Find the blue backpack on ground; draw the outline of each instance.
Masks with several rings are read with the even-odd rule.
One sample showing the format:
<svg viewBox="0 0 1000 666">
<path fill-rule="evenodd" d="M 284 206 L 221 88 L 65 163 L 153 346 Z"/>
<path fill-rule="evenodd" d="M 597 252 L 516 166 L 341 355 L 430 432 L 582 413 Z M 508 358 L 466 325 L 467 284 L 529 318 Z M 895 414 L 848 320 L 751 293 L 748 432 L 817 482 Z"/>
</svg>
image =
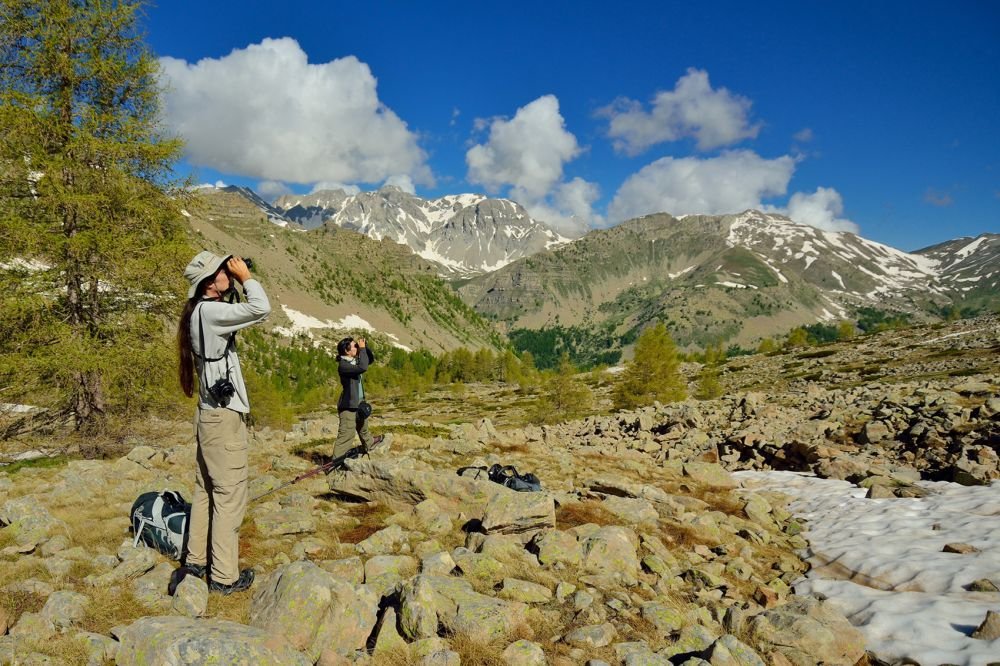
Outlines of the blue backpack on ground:
<svg viewBox="0 0 1000 666">
<path fill-rule="evenodd" d="M 185 550 L 191 509 L 191 505 L 176 491 L 153 491 L 142 494 L 135 500 L 130 513 L 132 530 L 135 536 L 133 545 L 137 547 L 140 542 L 176 560 L 180 560 Z"/>
</svg>

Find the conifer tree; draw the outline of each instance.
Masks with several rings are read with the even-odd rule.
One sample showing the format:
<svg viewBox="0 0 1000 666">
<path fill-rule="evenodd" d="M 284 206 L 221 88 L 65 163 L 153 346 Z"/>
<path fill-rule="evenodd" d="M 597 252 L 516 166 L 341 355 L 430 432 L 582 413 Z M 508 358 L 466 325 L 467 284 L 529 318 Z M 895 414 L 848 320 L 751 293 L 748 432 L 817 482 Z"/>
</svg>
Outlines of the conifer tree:
<svg viewBox="0 0 1000 666">
<path fill-rule="evenodd" d="M 570 361 L 568 353 L 564 352 L 561 356 L 558 367 L 548 374 L 538 401 L 530 417 L 533 422 L 540 423 L 562 421 L 578 417 L 590 410 L 593 404 L 593 392 L 577 376 L 577 370 Z"/>
<path fill-rule="evenodd" d="M 676 346 L 663 322 L 646 329 L 637 340 L 633 360 L 627 363 L 620 379 L 613 389 L 612 396 L 615 409 L 625 409 L 648 405 L 655 401 L 668 402 L 683 400 L 686 396 L 686 383 L 679 370 L 679 360 Z"/>
<path fill-rule="evenodd" d="M 699 375 L 697 391 L 695 397 L 701 400 L 706 400 L 718 397 L 723 394 L 723 388 L 719 378 L 719 367 L 725 355 L 720 346 L 709 345 L 704 352 L 704 363 Z"/>
<path fill-rule="evenodd" d="M 180 142 L 164 137 L 160 130 L 157 62 L 144 43 L 137 23 L 142 3 L 132 0 L 0 0 L 0 340 L 0 381 L 6 402 L 24 400 L 48 408 L 48 417 L 72 416 L 77 430 L 97 429 L 109 415 L 138 414 L 177 393 L 169 376 L 173 353 L 163 325 L 173 326 L 182 283 L 180 272 L 189 252 L 182 233 L 177 205 L 165 193 L 172 164 L 179 155 Z"/>
</svg>

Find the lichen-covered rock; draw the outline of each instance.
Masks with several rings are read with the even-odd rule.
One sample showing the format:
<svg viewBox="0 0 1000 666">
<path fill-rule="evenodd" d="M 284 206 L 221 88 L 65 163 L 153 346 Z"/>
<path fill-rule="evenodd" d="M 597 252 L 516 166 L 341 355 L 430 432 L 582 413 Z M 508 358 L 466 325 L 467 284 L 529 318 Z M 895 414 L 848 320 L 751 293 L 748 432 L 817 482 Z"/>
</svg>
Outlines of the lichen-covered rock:
<svg viewBox="0 0 1000 666">
<path fill-rule="evenodd" d="M 417 570 L 417 559 L 404 555 L 381 555 L 370 558 L 365 564 L 365 585 L 371 588 L 380 597 L 387 593 L 405 578 L 412 576 Z"/>
<path fill-rule="evenodd" d="M 258 533 L 263 537 L 274 537 L 286 535 L 314 533 L 316 528 L 316 521 L 308 512 L 298 508 L 284 508 L 273 511 L 255 513 L 253 520 Z"/>
<path fill-rule="evenodd" d="M 377 633 L 374 648 L 375 654 L 406 648 L 406 642 L 400 634 L 397 628 L 398 623 L 395 608 L 388 607 L 376 629 Z"/>
<path fill-rule="evenodd" d="M 430 498 L 440 503 L 459 502 L 469 512 L 474 515 L 482 511 L 489 500 L 496 494 L 507 489 L 486 479 L 480 480 L 459 476 L 451 472 L 439 471 L 408 458 L 398 459 L 377 459 L 357 458 L 346 461 L 346 471 L 328 476 L 331 491 L 366 501 L 378 501 L 398 509 L 418 504 Z"/>
<path fill-rule="evenodd" d="M 84 645 L 88 656 L 88 666 L 99 666 L 115 660 L 119 647 L 119 643 L 115 640 L 107 636 L 90 632 L 78 632 L 75 636 L 76 640 Z M 0 655 L 0 664 L 6 663 Z"/>
<path fill-rule="evenodd" d="M 599 625 L 591 625 L 580 627 L 571 631 L 565 635 L 564 640 L 567 643 L 576 647 L 587 648 L 599 648 L 609 645 L 614 639 L 616 635 L 616 631 L 614 627 L 611 623 L 607 622 Z"/>
<path fill-rule="evenodd" d="M 172 602 L 172 608 L 180 614 L 190 617 L 201 617 L 206 614 L 208 602 L 208 586 L 205 580 L 190 575 L 185 577 L 177 587 Z"/>
<path fill-rule="evenodd" d="M 259 586 L 252 599 L 249 625 L 286 639 L 296 649 L 305 651 L 314 661 L 326 650 L 354 650 L 363 648 L 376 622 L 378 599 L 374 593 L 363 586 L 355 586 L 337 579 L 311 562 L 306 561 L 288 564 L 278 568 Z"/>
<path fill-rule="evenodd" d="M 555 528 L 555 507 L 553 498 L 547 494 L 535 492 L 520 492 L 504 489 L 505 492 L 497 493 L 487 504 L 481 521 L 483 530 L 488 534 L 506 534 L 529 535 L 543 529 Z"/>
<path fill-rule="evenodd" d="M 517 640 L 506 647 L 500 656 L 508 666 L 545 666 L 547 663 L 544 652 L 539 644 L 526 640 Z"/>
<path fill-rule="evenodd" d="M 833 609 L 829 604 L 807 597 L 801 597 L 762 613 L 748 622 L 748 638 L 758 644 L 769 644 L 795 662 L 811 659 L 832 666 L 853 666 L 865 653 L 864 637 L 844 616 Z"/>
<path fill-rule="evenodd" d="M 297 651 L 282 638 L 260 629 L 225 620 L 172 617 L 144 617 L 127 626 L 113 629 L 112 634 L 120 641 L 115 664 L 122 666 L 197 666 L 208 664 L 266 664 L 276 666 L 310 666 L 315 661 Z"/>
<path fill-rule="evenodd" d="M 130 542 L 120 546 L 118 554 L 119 564 L 112 570 L 104 574 L 87 576 L 84 580 L 93 587 L 110 587 L 141 575 L 154 568 L 161 557 L 155 550 L 142 546 L 133 547 Z"/>
<path fill-rule="evenodd" d="M 754 650 L 729 633 L 720 638 L 709 648 L 704 657 L 712 666 L 766 666 L 766 664 Z"/>
<path fill-rule="evenodd" d="M 599 529 L 582 540 L 582 555 L 581 566 L 584 572 L 597 574 L 618 575 L 633 579 L 639 572 L 639 563 L 635 545 L 637 538 L 632 530 L 619 526 L 607 526 Z"/>
<path fill-rule="evenodd" d="M 688 462 L 683 464 L 683 471 L 685 475 L 690 477 L 695 481 L 710 486 L 724 488 L 735 488 L 738 484 L 736 480 L 722 467 L 715 463 Z"/>
<path fill-rule="evenodd" d="M 402 545 L 408 542 L 408 537 L 407 532 L 397 525 L 391 525 L 376 532 L 366 539 L 356 544 L 355 547 L 358 552 L 365 555 L 372 555 L 392 553 L 399 549 Z"/>
<path fill-rule="evenodd" d="M 552 599 L 552 593 L 548 588 L 542 585 L 528 581 L 512 578 L 504 578 L 501 585 L 498 595 L 505 599 L 527 603 L 544 603 Z"/>
<path fill-rule="evenodd" d="M 543 565 L 549 566 L 560 563 L 570 566 L 578 565 L 582 557 L 582 548 L 575 535 L 556 529 L 540 532 L 534 536 L 528 546 L 529 551 L 535 553 L 539 562 Z"/>
<path fill-rule="evenodd" d="M 13 534 L 13 542 L 17 551 L 22 552 L 30 552 L 38 545 L 57 533 L 68 529 L 65 523 L 54 518 L 45 507 L 40 506 L 36 498 L 29 496 L 7 501 L 0 507 L 0 527 L 9 530 L 8 534 Z"/>
<path fill-rule="evenodd" d="M 668 605 L 656 602 L 649 602 L 642 605 L 641 610 L 641 616 L 653 625 L 661 636 L 665 637 L 676 631 L 680 630 L 685 625 L 685 616 L 678 610 Z"/>
<path fill-rule="evenodd" d="M 475 592 L 467 581 L 450 577 L 421 574 L 402 585 L 400 624 L 404 635 L 411 639 L 429 638 L 436 635 L 442 625 L 453 631 L 467 634 L 475 640 L 488 641 L 508 633 L 522 621 L 527 608 L 525 604 L 501 600 Z"/>
<path fill-rule="evenodd" d="M 58 591 L 49 596 L 40 614 L 58 630 L 66 629 L 83 618 L 90 603 L 90 598 L 82 594 L 70 591 Z"/>
<path fill-rule="evenodd" d="M 449 553 L 444 551 L 428 554 L 421 559 L 420 569 L 421 573 L 441 575 L 449 575 L 457 566 L 455 561 Z"/>
<path fill-rule="evenodd" d="M 611 496 L 601 502 L 601 507 L 607 510 L 626 524 L 636 525 L 640 524 L 655 525 L 660 515 L 652 503 L 644 499 L 639 499 Z"/>
</svg>

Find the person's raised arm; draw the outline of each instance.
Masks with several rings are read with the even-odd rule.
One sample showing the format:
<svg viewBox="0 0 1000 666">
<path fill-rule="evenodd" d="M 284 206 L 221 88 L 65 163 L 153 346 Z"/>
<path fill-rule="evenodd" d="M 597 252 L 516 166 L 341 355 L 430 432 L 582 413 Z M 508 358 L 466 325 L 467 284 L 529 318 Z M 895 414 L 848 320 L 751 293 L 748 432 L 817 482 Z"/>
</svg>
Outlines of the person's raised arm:
<svg viewBox="0 0 1000 666">
<path fill-rule="evenodd" d="M 218 335 L 226 335 L 263 320 L 271 311 L 271 306 L 262 286 L 252 277 L 249 269 L 241 258 L 233 257 L 227 263 L 227 269 L 232 277 L 243 285 L 247 301 L 231 304 L 207 302 L 202 307 L 205 325 Z"/>
</svg>

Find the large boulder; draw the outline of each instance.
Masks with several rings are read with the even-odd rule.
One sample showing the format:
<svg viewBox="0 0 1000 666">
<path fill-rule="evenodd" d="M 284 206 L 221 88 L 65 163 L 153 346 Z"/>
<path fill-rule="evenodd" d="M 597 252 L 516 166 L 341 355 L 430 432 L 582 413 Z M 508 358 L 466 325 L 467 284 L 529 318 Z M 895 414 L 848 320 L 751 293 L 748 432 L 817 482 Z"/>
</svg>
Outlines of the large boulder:
<svg viewBox="0 0 1000 666">
<path fill-rule="evenodd" d="M 784 605 L 774 608 L 754 617 L 748 624 L 748 637 L 754 643 L 771 645 L 794 663 L 821 663 L 831 666 L 853 666 L 865 653 L 864 636 L 846 618 L 827 603 L 808 597 L 799 597 Z"/>
<path fill-rule="evenodd" d="M 527 535 L 528 538 L 539 530 L 555 528 L 555 507 L 553 498 L 549 495 L 537 492 L 518 492 L 503 488 L 503 492 L 498 493 L 487 503 L 481 522 L 482 529 L 488 534 L 502 534 Z"/>
<path fill-rule="evenodd" d="M 602 575 L 622 576 L 628 579 L 634 579 L 639 571 L 639 561 L 636 551 L 637 537 L 632 530 L 619 526 L 607 526 L 599 529 L 581 540 L 582 552 L 581 566 L 584 572 Z"/>
<path fill-rule="evenodd" d="M 409 505 L 415 505 L 432 498 L 440 506 L 461 506 L 463 510 L 472 515 L 481 514 L 492 497 L 502 491 L 513 492 L 496 483 L 465 477 L 449 472 L 436 471 L 428 465 L 406 458 L 400 460 L 356 458 L 346 461 L 346 471 L 331 474 L 329 478 L 330 488 L 333 492 L 366 501 L 377 501 L 399 510 Z"/>
<path fill-rule="evenodd" d="M 274 666 L 309 666 L 315 661 L 298 652 L 283 639 L 260 629 L 225 620 L 172 617 L 143 617 L 129 626 L 112 629 L 112 634 L 120 641 L 115 661 L 118 666 L 191 666 L 209 664 L 268 664 Z"/>
<path fill-rule="evenodd" d="M 467 634 L 473 640 L 488 642 L 509 633 L 524 620 L 527 607 L 524 603 L 505 601 L 475 592 L 467 581 L 457 578 L 422 574 L 415 577 L 403 585 L 400 596 L 401 602 L 400 625 L 404 635 L 412 640 L 430 638 L 437 635 L 439 630 L 446 627 L 449 631 Z"/>
<path fill-rule="evenodd" d="M 300 561 L 279 567 L 258 588 L 252 600 L 249 625 L 272 635 L 280 636 L 296 649 L 304 651 L 315 661 L 326 651 L 333 652 L 340 650 L 352 651 L 363 648 L 376 623 L 378 599 L 374 593 L 363 586 L 356 586 L 343 582 L 309 561 Z"/>
<path fill-rule="evenodd" d="M 68 529 L 65 523 L 56 519 L 33 497 L 23 497 L 5 502 L 0 508 L 0 526 L 12 533 L 14 545 L 19 552 L 31 552 L 36 547 L 58 532 L 64 532 Z"/>
<path fill-rule="evenodd" d="M 528 550 L 536 555 L 539 562 L 543 565 L 554 565 L 559 563 L 572 566 L 578 565 L 582 556 L 582 549 L 575 535 L 554 529 L 537 533 L 528 545 Z"/>
</svg>

